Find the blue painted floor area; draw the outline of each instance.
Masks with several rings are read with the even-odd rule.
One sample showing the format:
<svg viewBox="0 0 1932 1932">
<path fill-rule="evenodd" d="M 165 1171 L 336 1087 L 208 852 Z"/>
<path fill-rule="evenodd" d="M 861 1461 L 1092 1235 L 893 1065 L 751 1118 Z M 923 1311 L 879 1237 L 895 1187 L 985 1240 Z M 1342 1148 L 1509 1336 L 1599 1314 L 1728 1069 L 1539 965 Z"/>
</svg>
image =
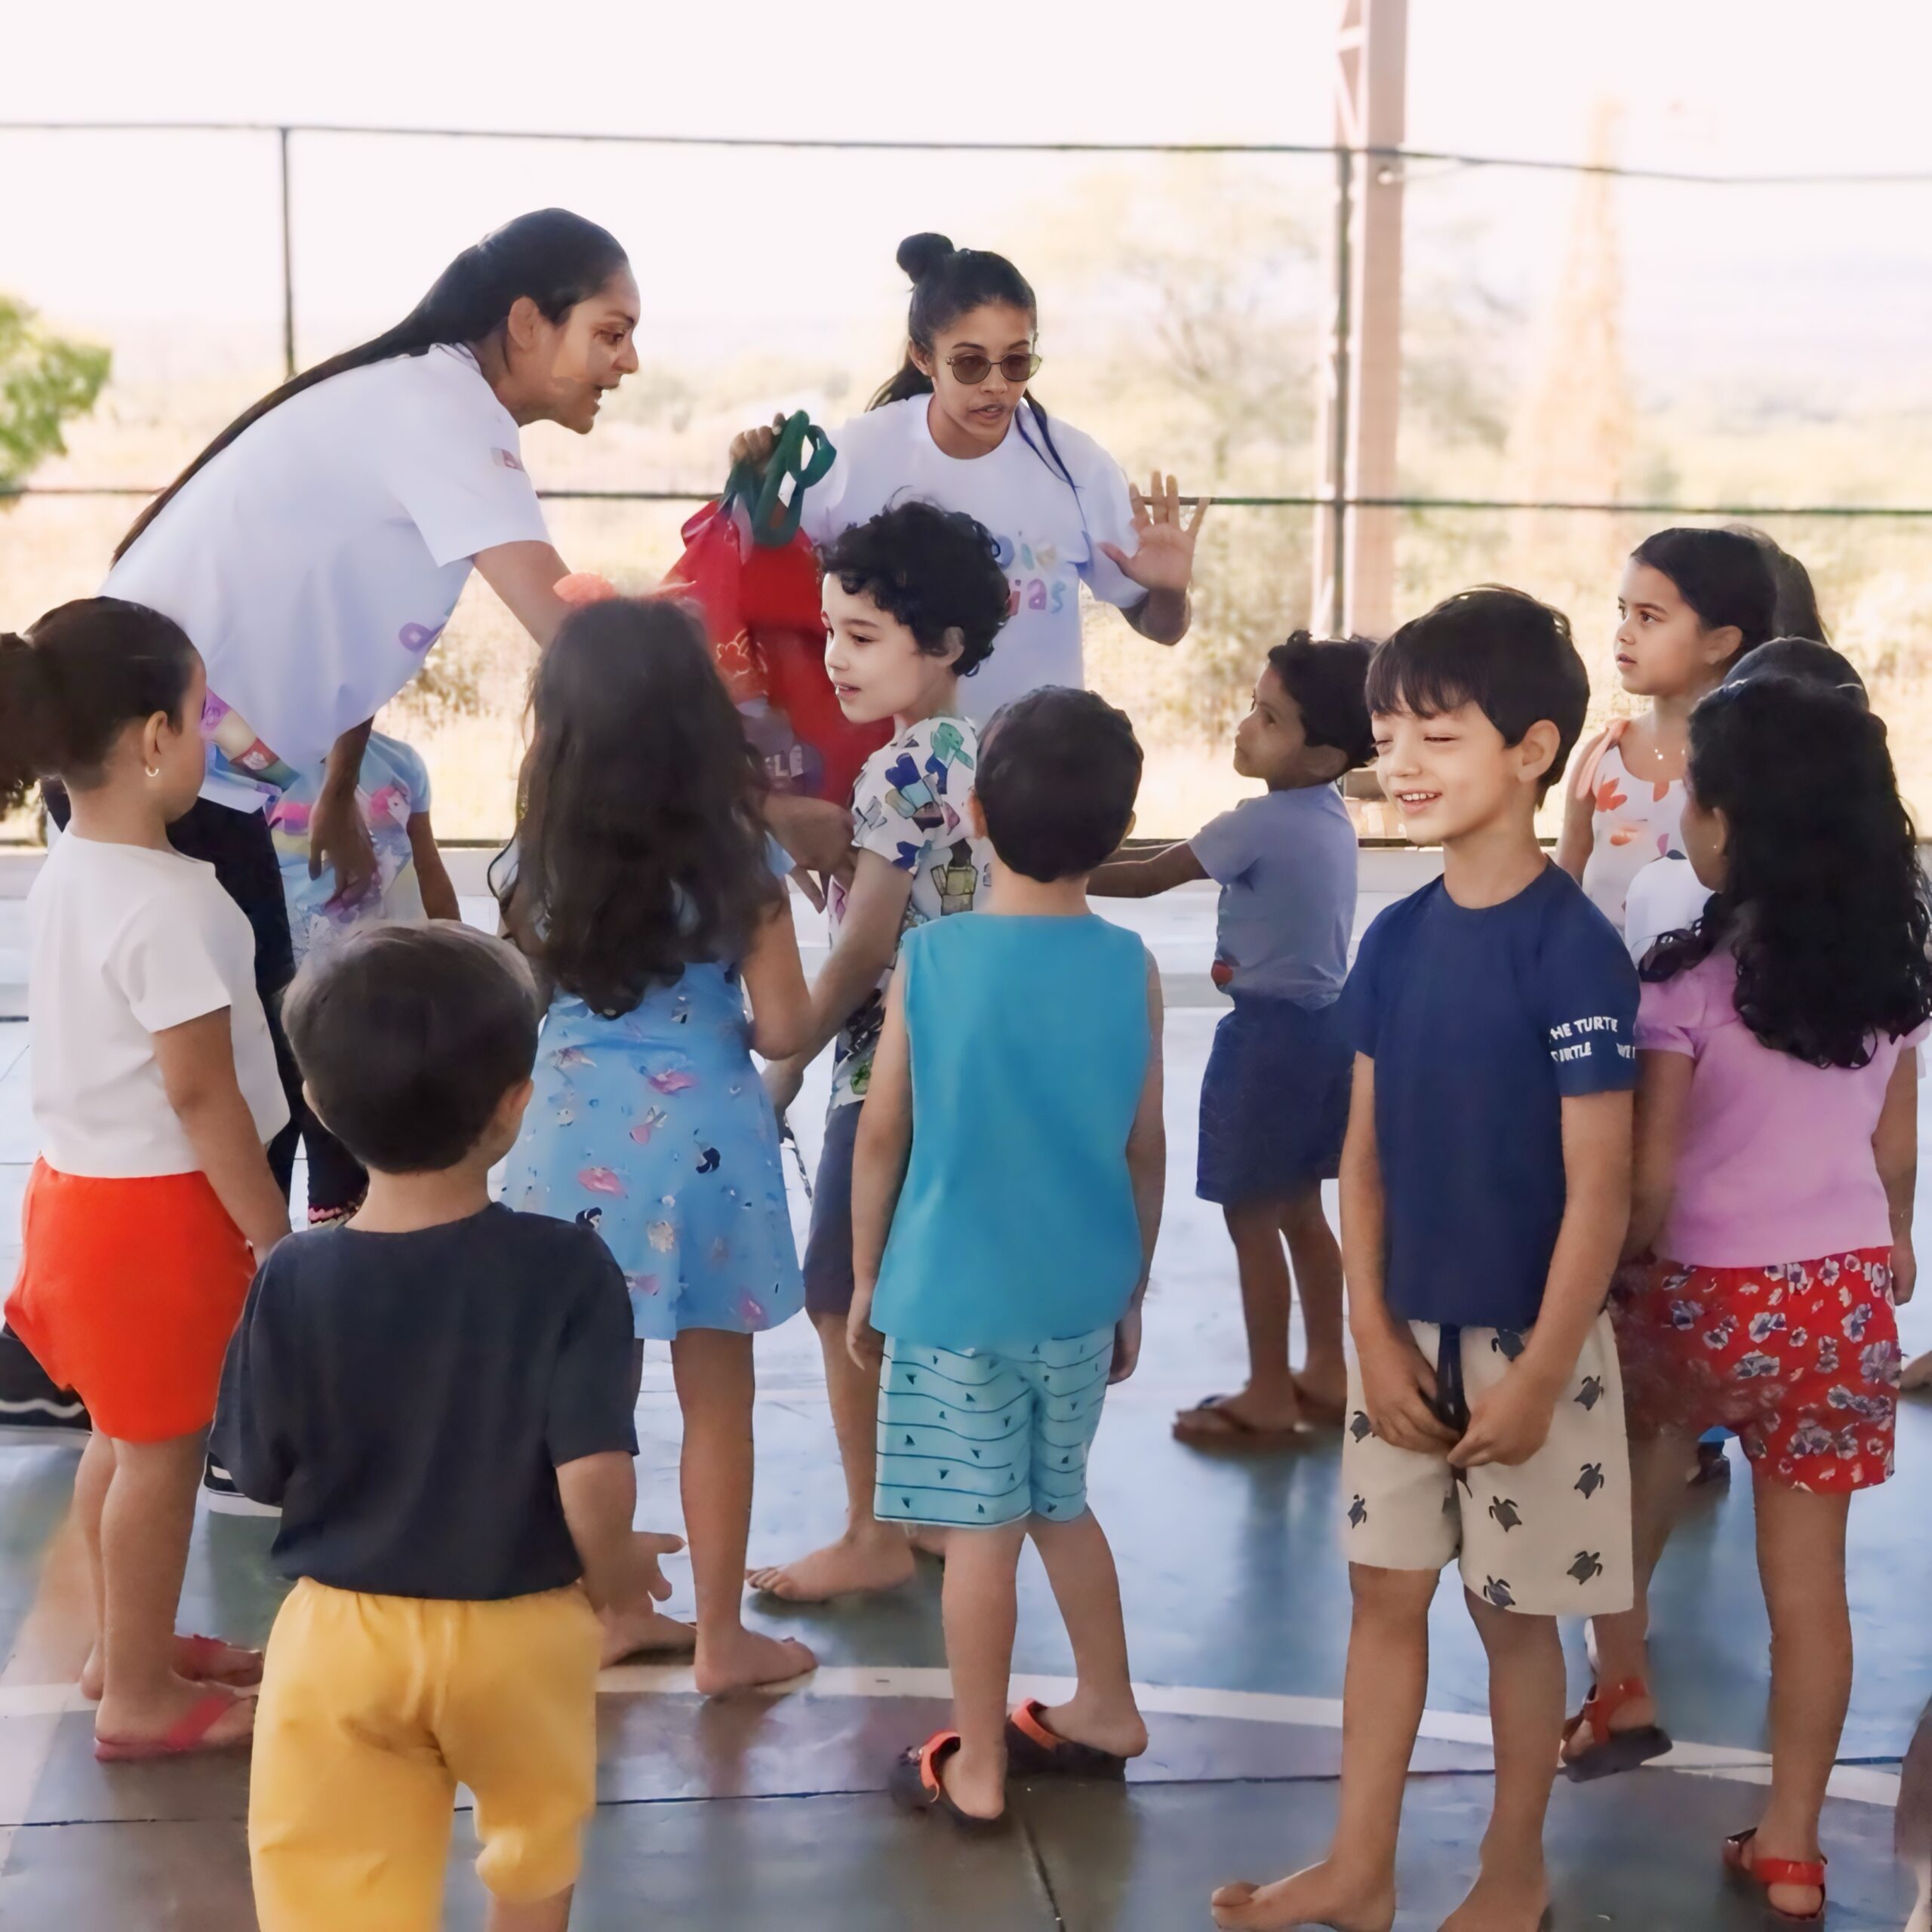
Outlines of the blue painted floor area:
<svg viewBox="0 0 1932 1932">
<path fill-rule="evenodd" d="M 1331 1707 L 1256 1703 L 1254 1693 L 1329 1701 L 1340 1696 L 1349 1612 L 1336 1527 L 1337 1437 L 1261 1460 L 1201 1454 L 1171 1439 L 1174 1411 L 1240 1382 L 1244 1355 L 1232 1256 L 1217 1211 L 1192 1197 L 1196 1094 L 1218 1008 L 1203 973 L 1211 948 L 1212 895 L 1186 892 L 1131 912 L 1168 974 L 1169 1192 L 1140 1374 L 1111 1395 L 1092 1464 L 1091 1494 L 1119 1558 L 1136 1678 L 1161 1687 L 1152 1752 L 1125 1791 L 1035 1788 L 1021 1795 L 1014 1832 L 986 1847 L 891 1816 L 879 1791 L 890 1755 L 938 1720 L 937 1679 L 872 1675 L 940 1666 L 937 1565 L 889 1597 L 809 1609 L 758 1605 L 755 1620 L 808 1641 L 827 1669 L 826 1689 L 783 1700 L 698 1701 L 667 1679 L 613 1678 L 601 1707 L 601 1798 L 577 1924 L 595 1929 L 663 1921 L 718 1927 L 1071 1927 L 1121 1932 L 1206 1925 L 1206 1890 L 1228 1878 L 1273 1876 L 1318 1853 L 1332 1819 L 1338 1738 Z M 0 1926 L 87 1932 L 94 1927 L 249 1927 L 240 1765 L 101 1771 L 88 1755 L 88 1717 L 42 1690 L 22 1638 L 66 1510 L 77 1448 L 0 1444 Z M 1859 1665 L 1843 1758 L 1882 1775 L 1829 1807 L 1834 1926 L 1898 1932 L 1909 1894 L 1891 1858 L 1885 1786 L 1932 1682 L 1932 1552 L 1922 1487 L 1932 1460 L 1932 1404 L 1907 1403 L 1900 1424 L 1898 1479 L 1854 1505 L 1850 1576 Z M 1718 1840 L 1754 1820 L 1762 1794 L 1737 1779 L 1655 1770 L 1581 1790 L 1559 1784 L 1552 1834 L 1558 1926 L 1709 1928 L 1764 1922 L 1716 1875 Z M 1735 1448 L 1734 1484 L 1696 1496 L 1657 1584 L 1655 1675 L 1671 1730 L 1684 1746 L 1762 1748 L 1767 1635 L 1753 1559 L 1750 1483 Z M 1490 1789 L 1480 1729 L 1454 1720 L 1486 1708 L 1484 1661 L 1453 1579 L 1438 1594 L 1429 1706 L 1440 1721 L 1418 1749 L 1404 1841 L 1404 1927 L 1438 1925 L 1469 1878 Z M 761 1341 L 754 1563 L 802 1552 L 840 1527 L 843 1500 L 814 1333 L 801 1319 Z M 192 1552 L 181 1627 L 260 1639 L 281 1592 L 266 1566 L 269 1524 L 204 1515 Z M 32 1141 L 24 1029 L 0 1026 L 0 1262 L 6 1268 Z M 664 1350 L 648 1360 L 641 1408 L 642 1521 L 676 1527 L 678 1418 Z M 1072 1669 L 1036 1559 L 1025 1565 L 1017 1669 L 1055 1677 Z M 481 1923 L 460 1823 L 448 1924 Z M 823 1067 L 794 1112 L 808 1159 L 816 1155 Z M 1909 1352 L 1932 1346 L 1931 1305 L 1903 1316 Z M 689 1569 L 674 1562 L 675 1612 L 690 1612 Z M 1586 1684 L 1580 1629 L 1568 1632 L 1577 1694 Z"/>
</svg>

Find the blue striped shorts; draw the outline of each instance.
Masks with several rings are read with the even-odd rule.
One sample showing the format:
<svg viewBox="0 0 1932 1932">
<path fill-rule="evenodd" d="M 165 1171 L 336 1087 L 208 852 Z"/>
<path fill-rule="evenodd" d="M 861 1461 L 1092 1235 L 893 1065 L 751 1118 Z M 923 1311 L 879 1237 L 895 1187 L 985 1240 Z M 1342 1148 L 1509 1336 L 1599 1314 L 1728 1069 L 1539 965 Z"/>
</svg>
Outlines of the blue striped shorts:
<svg viewBox="0 0 1932 1932">
<path fill-rule="evenodd" d="M 962 1353 L 886 1340 L 878 1411 L 876 1515 L 879 1518 L 947 1527 L 996 1527 L 1036 1515 L 1055 1521 L 1072 1521 L 1085 1512 L 1088 1454 L 1100 1420 L 1113 1358 L 1115 1331 L 1112 1325 L 1077 1337 L 1041 1343 L 1023 1355 Z"/>
</svg>

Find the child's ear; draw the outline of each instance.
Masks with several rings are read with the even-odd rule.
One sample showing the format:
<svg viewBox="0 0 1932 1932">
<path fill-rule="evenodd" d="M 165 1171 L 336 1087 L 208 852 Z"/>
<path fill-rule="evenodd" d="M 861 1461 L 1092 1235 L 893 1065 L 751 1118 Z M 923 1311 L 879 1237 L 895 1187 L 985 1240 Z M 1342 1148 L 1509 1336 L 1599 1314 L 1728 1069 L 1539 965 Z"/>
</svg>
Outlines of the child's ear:
<svg viewBox="0 0 1932 1932">
<path fill-rule="evenodd" d="M 506 1091 L 497 1106 L 494 1124 L 500 1134 L 507 1134 L 513 1140 L 521 1127 L 523 1117 L 534 1094 L 534 1078 L 527 1078 L 518 1085 Z"/>
<path fill-rule="evenodd" d="M 1743 641 L 1740 629 L 1735 625 L 1718 626 L 1703 632 L 1700 640 L 1700 652 L 1706 664 L 1714 669 L 1727 666 L 1743 652 Z"/>
<path fill-rule="evenodd" d="M 1549 720 L 1539 720 L 1530 726 L 1516 748 L 1519 761 L 1519 775 L 1523 782 L 1534 784 L 1542 781 L 1554 764 L 1562 741 L 1558 728 Z"/>
<path fill-rule="evenodd" d="M 1307 768 L 1324 784 L 1339 782 L 1351 768 L 1348 752 L 1341 748 L 1321 746 L 1306 748 Z"/>
<path fill-rule="evenodd" d="M 943 651 L 945 660 L 949 665 L 955 664 L 963 652 L 965 641 L 963 629 L 957 626 L 947 627 L 942 637 Z"/>
<path fill-rule="evenodd" d="M 988 838 L 988 835 L 984 812 L 976 790 L 968 794 L 967 802 L 967 815 L 974 838 L 983 841 Z"/>
</svg>

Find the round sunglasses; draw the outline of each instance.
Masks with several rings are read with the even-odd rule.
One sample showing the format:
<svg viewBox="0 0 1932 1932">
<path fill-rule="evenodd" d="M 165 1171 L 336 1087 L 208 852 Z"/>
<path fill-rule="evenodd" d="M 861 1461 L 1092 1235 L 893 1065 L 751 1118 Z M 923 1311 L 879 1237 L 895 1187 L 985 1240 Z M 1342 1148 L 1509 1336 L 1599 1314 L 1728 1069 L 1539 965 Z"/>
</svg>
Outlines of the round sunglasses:
<svg viewBox="0 0 1932 1932">
<path fill-rule="evenodd" d="M 995 361 L 980 352 L 962 352 L 946 358 L 947 365 L 957 380 L 970 386 L 983 382 L 995 365 L 1009 383 L 1023 385 L 1038 373 L 1044 358 L 1032 352 L 1015 352 Z"/>
</svg>

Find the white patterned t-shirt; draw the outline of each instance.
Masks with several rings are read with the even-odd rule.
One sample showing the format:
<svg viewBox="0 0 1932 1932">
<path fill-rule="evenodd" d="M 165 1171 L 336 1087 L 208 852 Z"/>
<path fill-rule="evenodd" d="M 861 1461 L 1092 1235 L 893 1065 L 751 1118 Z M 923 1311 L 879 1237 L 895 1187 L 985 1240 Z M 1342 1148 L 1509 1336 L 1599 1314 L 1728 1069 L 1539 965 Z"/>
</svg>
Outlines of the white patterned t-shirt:
<svg viewBox="0 0 1932 1932">
<path fill-rule="evenodd" d="M 990 847 L 971 836 L 966 805 L 976 777 L 979 733 L 971 721 L 947 714 L 921 721 L 872 755 L 860 772 L 853 794 L 854 842 L 859 851 L 874 852 L 911 876 L 912 888 L 901 934 L 948 914 L 971 910 L 990 881 Z M 832 1104 L 835 1106 L 863 1100 L 881 1029 L 891 970 L 889 966 L 873 994 L 850 1017 L 836 1039 Z M 831 939 L 835 946 L 844 920 L 848 895 L 835 881 L 827 900 Z"/>
</svg>

